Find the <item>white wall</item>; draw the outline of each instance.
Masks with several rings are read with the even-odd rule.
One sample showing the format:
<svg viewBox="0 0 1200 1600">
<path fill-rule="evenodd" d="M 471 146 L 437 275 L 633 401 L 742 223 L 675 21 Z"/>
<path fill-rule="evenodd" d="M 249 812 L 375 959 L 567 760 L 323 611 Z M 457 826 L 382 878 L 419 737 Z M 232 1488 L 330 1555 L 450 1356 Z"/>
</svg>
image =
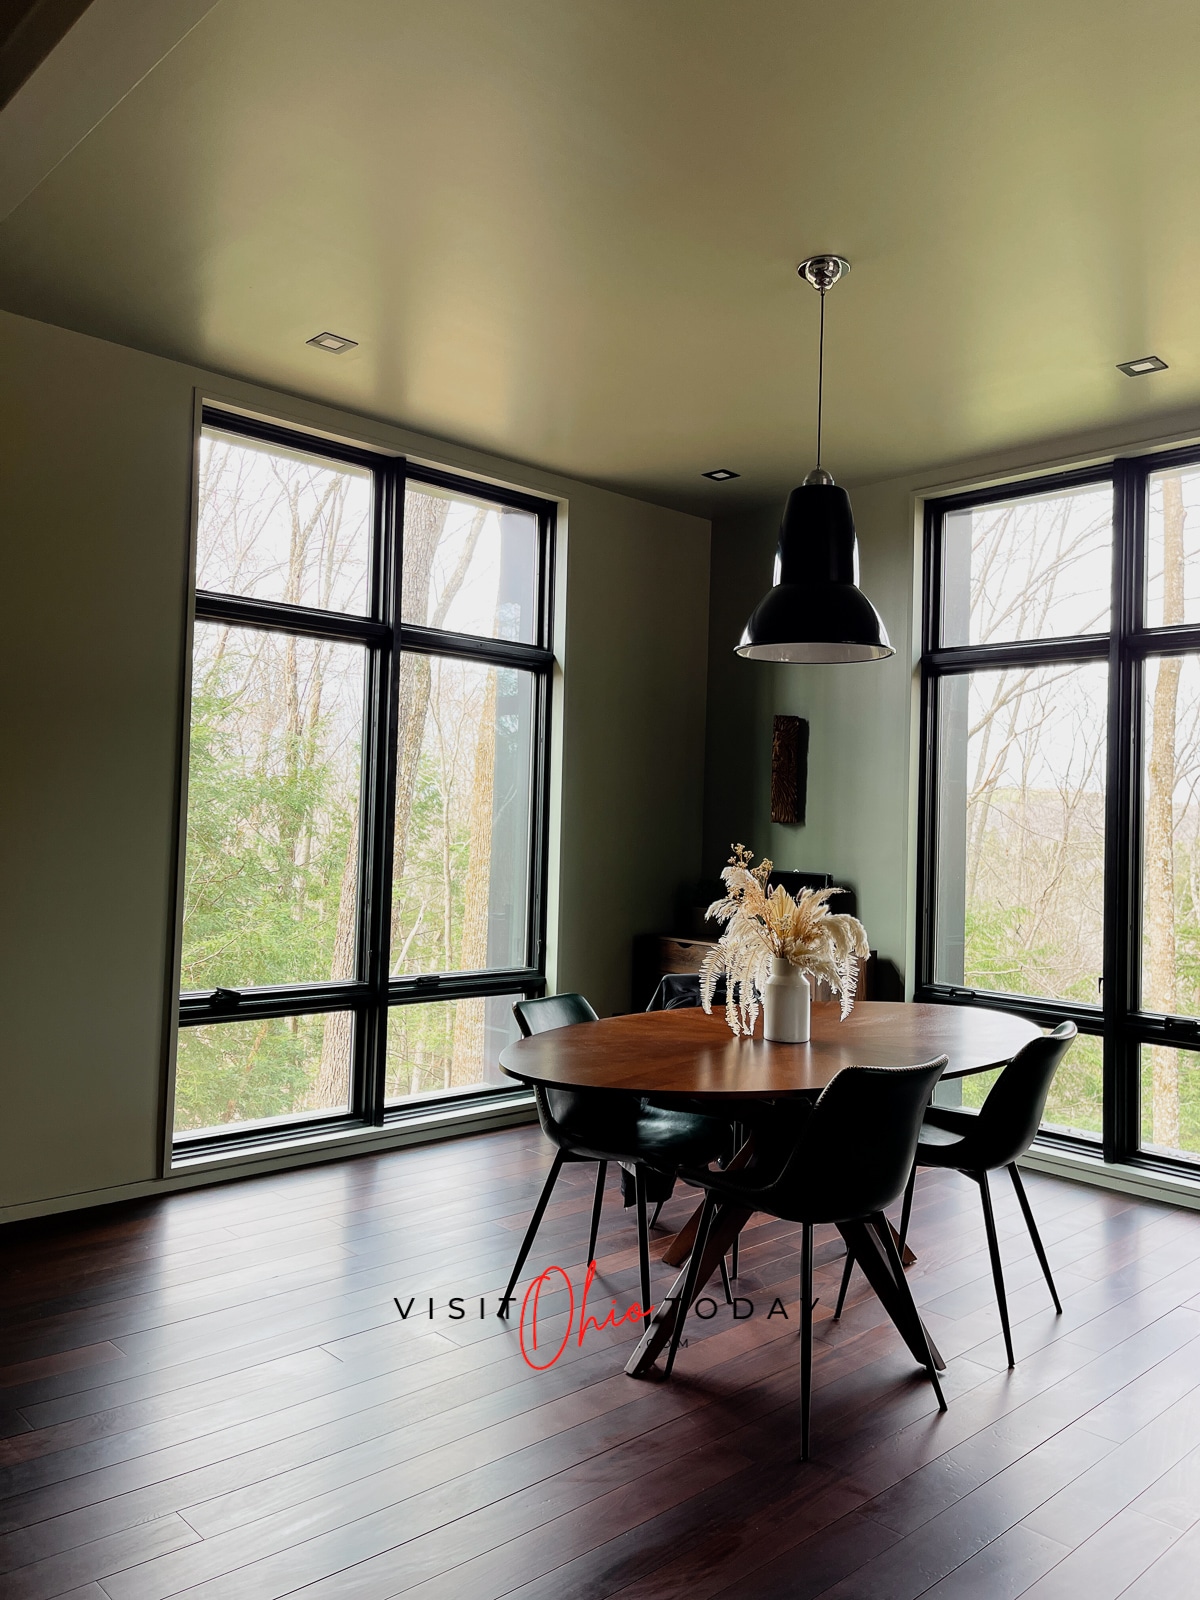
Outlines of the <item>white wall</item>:
<svg viewBox="0 0 1200 1600">
<path fill-rule="evenodd" d="M 630 937 L 669 918 L 675 885 L 699 873 L 710 528 L 703 521 L 604 491 L 46 325 L 0 313 L 0 762 L 0 1218 L 151 1191 L 159 1186 L 166 1037 L 175 985 L 170 968 L 195 393 L 564 500 L 558 627 L 556 911 L 550 932 L 556 986 L 585 990 L 602 1013 L 628 1007 Z"/>
</svg>

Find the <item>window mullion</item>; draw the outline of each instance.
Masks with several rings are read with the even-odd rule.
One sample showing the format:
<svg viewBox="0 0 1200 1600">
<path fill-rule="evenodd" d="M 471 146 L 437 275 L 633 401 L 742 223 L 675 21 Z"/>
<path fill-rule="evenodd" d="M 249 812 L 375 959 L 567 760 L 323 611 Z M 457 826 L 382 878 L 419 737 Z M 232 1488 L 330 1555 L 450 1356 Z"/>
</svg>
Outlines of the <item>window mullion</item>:
<svg viewBox="0 0 1200 1600">
<path fill-rule="evenodd" d="M 1103 1138 L 1105 1160 L 1125 1161 L 1135 1152 L 1139 1138 L 1139 1085 L 1124 1025 L 1138 1002 L 1140 941 L 1140 701 L 1139 692 L 1140 666 L 1126 645 L 1140 623 L 1146 474 L 1142 463 L 1120 460 L 1114 464 L 1113 618 L 1109 658 L 1108 756 L 1105 857 L 1104 1019 L 1105 1023 Z"/>
<path fill-rule="evenodd" d="M 371 824 L 368 837 L 369 857 L 363 883 L 363 912 L 367 965 L 366 976 L 372 995 L 364 1021 L 363 1032 L 361 1112 L 365 1120 L 379 1127 L 384 1120 L 396 763 L 397 759 L 403 502 L 405 474 L 403 460 L 389 462 L 379 475 L 379 512 L 378 541 L 380 580 L 377 591 L 377 619 L 389 628 L 387 641 L 377 653 L 371 780 Z"/>
</svg>

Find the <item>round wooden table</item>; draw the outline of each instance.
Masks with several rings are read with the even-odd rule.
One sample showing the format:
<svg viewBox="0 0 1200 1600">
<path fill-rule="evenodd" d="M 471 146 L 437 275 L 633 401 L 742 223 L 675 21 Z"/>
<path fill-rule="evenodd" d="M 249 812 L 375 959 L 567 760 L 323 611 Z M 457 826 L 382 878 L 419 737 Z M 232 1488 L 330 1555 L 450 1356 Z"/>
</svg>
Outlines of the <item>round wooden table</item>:
<svg viewBox="0 0 1200 1600">
<path fill-rule="evenodd" d="M 962 1077 L 1002 1066 L 1043 1030 L 1031 1021 L 1009 1013 L 981 1008 L 863 1001 L 842 1022 L 836 1003 L 814 1004 L 810 1041 L 802 1046 L 763 1041 L 760 1016 L 756 1038 L 734 1038 L 720 1009 L 708 1016 L 699 1007 L 633 1014 L 564 1027 L 513 1042 L 499 1055 L 503 1072 L 523 1082 L 566 1088 L 609 1088 L 670 1100 L 709 1101 L 715 1114 L 723 1103 L 817 1095 L 844 1066 L 909 1066 L 947 1055 L 946 1078 Z M 919 1363 L 924 1364 L 924 1330 L 909 1325 L 909 1312 L 894 1291 L 884 1252 L 875 1248 L 865 1224 L 853 1224 L 855 1256 Z M 625 1370 L 633 1377 L 649 1376 L 658 1353 L 669 1339 L 686 1273 L 682 1272 L 670 1293 L 659 1305 Z M 727 1204 L 717 1213 L 699 1269 L 694 1297 L 700 1292 L 753 1212 Z M 693 1246 L 695 1216 L 674 1239 L 662 1258 L 671 1265 L 681 1264 Z M 945 1365 L 930 1342 L 937 1366 Z M 838 1226 L 849 1244 L 848 1227 Z"/>
<path fill-rule="evenodd" d="M 761 1016 L 756 1038 L 734 1038 L 720 1009 L 707 1016 L 700 1007 L 640 1013 L 573 1025 L 513 1042 L 499 1055 L 505 1073 L 522 1081 L 561 1087 L 601 1087 L 654 1095 L 738 1099 L 812 1095 L 822 1090 L 841 1069 L 849 1065 L 908 1066 L 948 1055 L 947 1079 L 1000 1067 L 1042 1031 L 1035 1023 L 1010 1013 L 982 1008 L 862 1001 L 843 1022 L 835 1002 L 812 1006 L 812 1039 L 804 1045 L 769 1043 L 761 1039 Z"/>
</svg>

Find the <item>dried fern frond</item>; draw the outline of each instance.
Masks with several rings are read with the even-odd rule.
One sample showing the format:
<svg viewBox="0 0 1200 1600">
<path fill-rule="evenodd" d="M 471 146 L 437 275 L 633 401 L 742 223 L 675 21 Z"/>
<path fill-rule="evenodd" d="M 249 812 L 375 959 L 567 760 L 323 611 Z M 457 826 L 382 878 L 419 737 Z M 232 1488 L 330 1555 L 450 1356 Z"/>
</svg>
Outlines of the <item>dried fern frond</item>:
<svg viewBox="0 0 1200 1600">
<path fill-rule="evenodd" d="M 833 887 L 816 890 L 803 889 L 794 897 L 781 887 L 767 889 L 773 862 L 765 858 L 754 868 L 752 852 L 738 844 L 721 876 L 728 893 L 708 907 L 707 917 L 726 925 L 720 940 L 704 960 L 700 972 L 702 1005 L 710 1015 L 717 977 L 726 975 L 726 1018 L 734 1035 L 752 1034 L 773 956 L 782 957 L 812 977 L 826 982 L 840 1000 L 843 1020 L 850 1012 L 856 993 L 859 961 L 870 953 L 865 930 L 856 917 L 830 913 L 826 901 L 843 890 Z"/>
</svg>

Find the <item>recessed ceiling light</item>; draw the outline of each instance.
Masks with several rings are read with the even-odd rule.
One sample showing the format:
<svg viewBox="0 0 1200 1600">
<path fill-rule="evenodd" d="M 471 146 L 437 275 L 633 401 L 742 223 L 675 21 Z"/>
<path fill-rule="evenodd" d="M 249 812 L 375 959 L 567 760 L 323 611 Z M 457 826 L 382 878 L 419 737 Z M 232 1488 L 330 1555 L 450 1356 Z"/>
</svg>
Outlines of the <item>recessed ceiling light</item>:
<svg viewBox="0 0 1200 1600">
<path fill-rule="evenodd" d="M 1157 356 L 1150 355 L 1127 362 L 1117 364 L 1118 370 L 1131 377 L 1168 369 L 1168 364 Z"/>
<path fill-rule="evenodd" d="M 713 481 L 722 482 L 738 478 L 740 474 L 729 469 L 717 469 L 703 473 L 702 476 Z"/>
<path fill-rule="evenodd" d="M 342 353 L 349 349 L 357 347 L 357 341 L 325 331 L 306 341 L 307 344 L 332 353 Z"/>
</svg>

